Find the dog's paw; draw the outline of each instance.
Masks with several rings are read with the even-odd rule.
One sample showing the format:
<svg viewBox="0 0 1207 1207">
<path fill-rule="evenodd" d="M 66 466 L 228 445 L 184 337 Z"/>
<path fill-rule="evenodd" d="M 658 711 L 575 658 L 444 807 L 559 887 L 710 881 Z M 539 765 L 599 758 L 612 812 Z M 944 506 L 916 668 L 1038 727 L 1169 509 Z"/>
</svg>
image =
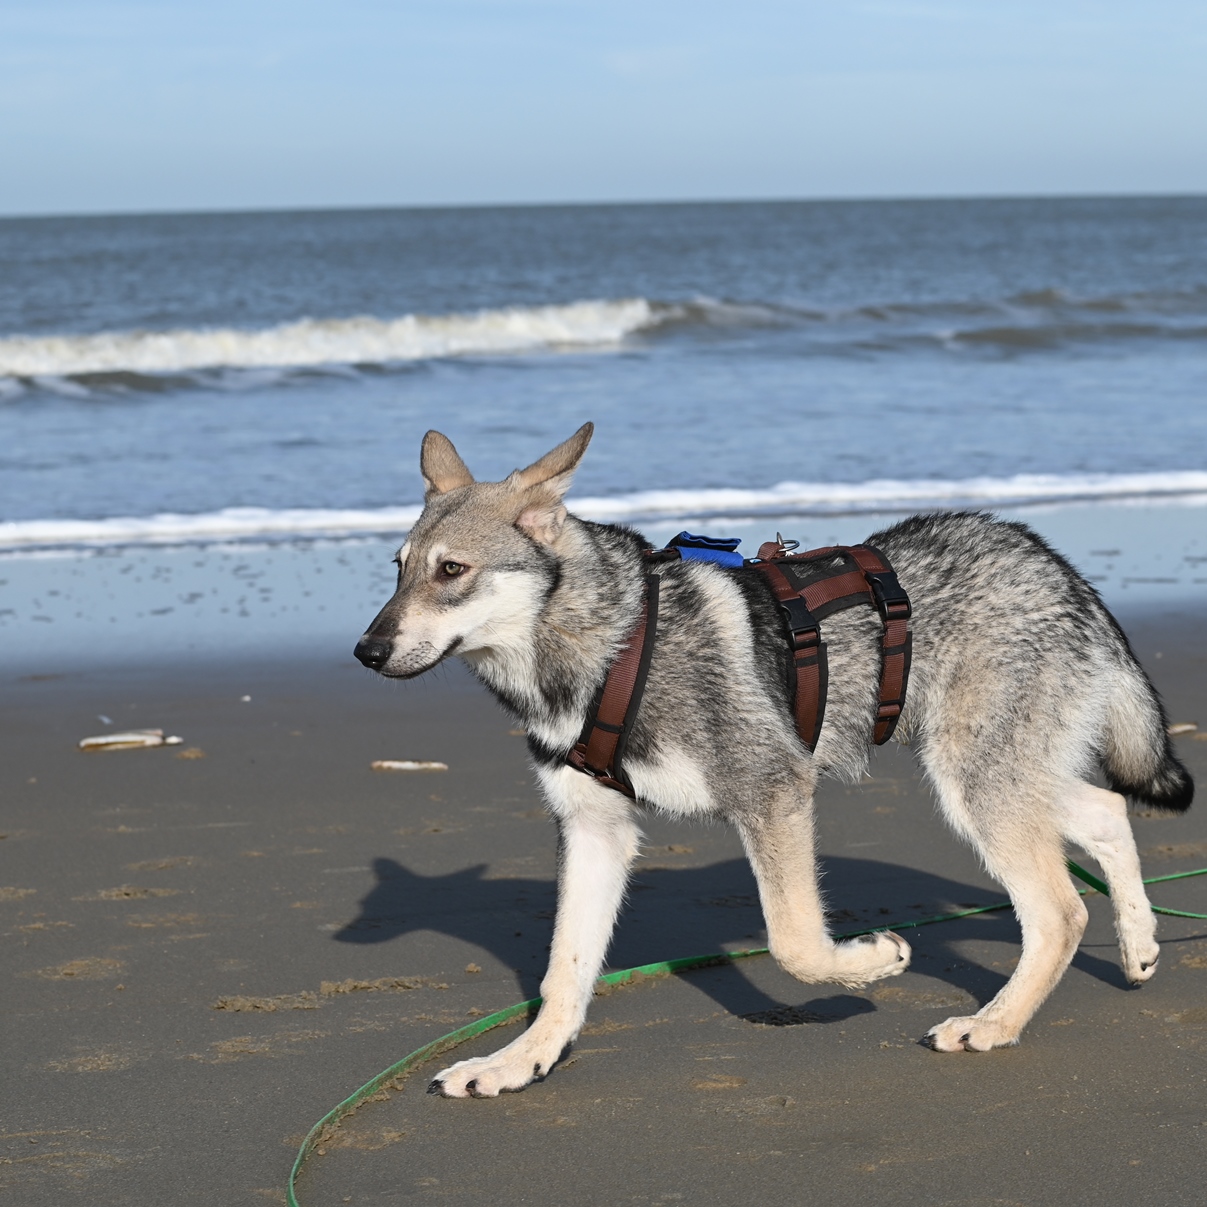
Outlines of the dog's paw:
<svg viewBox="0 0 1207 1207">
<path fill-rule="evenodd" d="M 1019 1031 L 998 1020 L 976 1016 L 950 1018 L 929 1030 L 922 1043 L 938 1052 L 975 1051 L 987 1051 L 998 1047 L 1011 1046 L 1018 1043 Z"/>
<path fill-rule="evenodd" d="M 1159 955 L 1159 945 L 1153 940 L 1134 943 L 1121 943 L 1121 951 L 1124 975 L 1130 984 L 1137 987 L 1152 978 L 1157 970 Z"/>
<path fill-rule="evenodd" d="M 909 966 L 911 949 L 908 943 L 893 932 L 882 931 L 837 943 L 833 948 L 834 972 L 828 979 L 850 988 L 858 988 L 880 979 L 901 974 Z"/>
<path fill-rule="evenodd" d="M 492 1098 L 502 1093 L 521 1090 L 531 1083 L 544 1077 L 556 1062 L 560 1051 L 544 1058 L 528 1045 L 512 1044 L 489 1056 L 460 1061 L 437 1075 L 428 1087 L 429 1092 L 452 1098 Z"/>
</svg>

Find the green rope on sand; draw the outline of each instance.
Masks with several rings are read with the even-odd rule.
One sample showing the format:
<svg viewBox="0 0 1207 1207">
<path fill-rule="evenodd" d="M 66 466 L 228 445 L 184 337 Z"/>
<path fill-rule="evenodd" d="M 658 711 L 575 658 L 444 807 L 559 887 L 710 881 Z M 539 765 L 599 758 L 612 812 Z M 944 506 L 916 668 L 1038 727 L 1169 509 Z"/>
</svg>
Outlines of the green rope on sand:
<svg viewBox="0 0 1207 1207">
<path fill-rule="evenodd" d="M 1105 883 L 1072 861 L 1066 860 L 1070 872 L 1099 893 L 1109 896 L 1109 888 Z M 1142 881 L 1146 885 L 1182 879 L 1207 874 L 1207 868 L 1151 878 Z M 1207 919 L 1207 914 L 1180 911 L 1152 905 L 1152 910 L 1159 914 L 1201 920 Z"/>
<path fill-rule="evenodd" d="M 286 1188 L 287 1207 L 300 1207 L 295 1192 L 296 1180 L 310 1153 L 332 1134 L 337 1124 L 365 1102 L 386 1094 L 387 1089 L 400 1088 L 398 1083 L 413 1070 L 430 1060 L 489 1030 L 505 1025 L 523 1016 L 531 1016 L 539 1009 L 542 999 L 538 997 L 514 1004 L 431 1041 L 381 1072 L 335 1107 L 312 1127 L 301 1145 L 290 1172 Z M 742 959 L 768 954 L 765 947 L 668 960 L 610 972 L 599 977 L 600 985 L 617 986 L 648 978 L 661 977 L 685 971 L 726 964 Z M 909 929 L 1010 908 L 1012 902 L 1005 901 L 915 920 L 896 922 L 837 935 L 837 939 L 850 939 L 889 929 Z M 1090 887 L 1079 891 L 1083 895 L 1092 889 L 1109 897 L 1108 885 L 1070 860 L 1067 865 L 1070 872 Z M 1147 879 L 1146 885 L 1207 874 L 1207 868 Z M 1154 907 L 1156 913 L 1195 919 L 1207 919 L 1207 915 Z"/>
</svg>

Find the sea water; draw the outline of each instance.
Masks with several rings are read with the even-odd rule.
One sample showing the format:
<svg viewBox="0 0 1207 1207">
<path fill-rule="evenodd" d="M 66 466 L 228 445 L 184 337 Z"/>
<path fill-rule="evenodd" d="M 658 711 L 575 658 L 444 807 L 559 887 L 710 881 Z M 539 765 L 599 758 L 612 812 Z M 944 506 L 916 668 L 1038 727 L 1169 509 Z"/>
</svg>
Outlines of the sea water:
<svg viewBox="0 0 1207 1207">
<path fill-rule="evenodd" d="M 449 433 L 477 475 L 497 478 L 535 458 L 590 418 L 598 427 L 570 500 L 582 514 L 673 532 L 690 521 L 760 537 L 786 522 L 807 540 L 855 539 L 886 515 L 933 506 L 1015 507 L 1086 555 L 1131 540 L 1115 561 L 1083 562 L 1108 591 L 1166 586 L 1201 596 L 1198 501 L 1207 495 L 1207 198 L 1174 198 L 540 207 L 0 220 L 0 590 L 0 634 L 29 653 L 101 624 L 116 642 L 129 618 L 176 629 L 208 574 L 217 629 L 251 607 L 236 565 L 291 566 L 272 592 L 301 620 L 314 585 L 289 586 L 307 565 L 364 565 L 366 603 L 378 558 L 412 523 L 421 501 L 417 446 L 429 427 Z M 71 573 L 79 582 L 140 581 L 129 601 L 115 588 L 116 619 L 100 618 L 99 595 L 68 607 Z M 165 575 L 188 585 L 158 600 Z M 331 537 L 360 542 L 332 553 Z"/>
</svg>

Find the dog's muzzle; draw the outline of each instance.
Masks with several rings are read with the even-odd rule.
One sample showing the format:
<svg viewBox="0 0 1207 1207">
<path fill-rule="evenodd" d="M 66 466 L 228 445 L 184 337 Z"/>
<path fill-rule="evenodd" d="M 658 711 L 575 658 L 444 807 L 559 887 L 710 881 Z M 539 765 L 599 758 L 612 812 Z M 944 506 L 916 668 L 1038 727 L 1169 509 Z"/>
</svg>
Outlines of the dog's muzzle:
<svg viewBox="0 0 1207 1207">
<path fill-rule="evenodd" d="M 354 650 L 354 656 L 365 666 L 379 672 L 385 665 L 389 659 L 392 651 L 392 643 L 371 638 L 366 636 L 361 638 Z"/>
</svg>

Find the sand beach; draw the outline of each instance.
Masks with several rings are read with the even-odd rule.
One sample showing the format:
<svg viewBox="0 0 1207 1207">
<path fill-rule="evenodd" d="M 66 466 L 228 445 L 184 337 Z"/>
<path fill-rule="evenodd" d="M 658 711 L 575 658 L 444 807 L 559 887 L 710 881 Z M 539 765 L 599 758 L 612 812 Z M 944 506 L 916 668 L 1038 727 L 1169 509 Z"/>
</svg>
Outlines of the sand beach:
<svg viewBox="0 0 1207 1207">
<path fill-rule="evenodd" d="M 538 991 L 554 910 L 554 839 L 509 717 L 458 667 L 409 684 L 384 684 L 343 655 L 208 659 L 6 674 L 2 690 L 4 993 L 8 1016 L 0 1189 L 19 1204 L 279 1203 L 292 1155 L 309 1125 L 371 1075 L 435 1036 Z M 447 1101 L 424 1094 L 425 1072 L 347 1121 L 312 1159 L 298 1186 L 305 1205 L 421 1200 L 560 1203 L 801 1201 L 953 1204 L 1197 1202 L 1207 1124 L 1207 927 L 1166 917 L 1161 972 L 1139 992 L 1124 987 L 1105 899 L 1092 898 L 1090 929 L 1070 972 L 1014 1050 L 940 1057 L 917 1043 L 932 1022 L 992 995 L 1017 959 L 1017 924 L 1004 912 L 910 932 L 915 962 L 906 975 L 859 994 L 797 984 L 764 958 L 616 990 L 596 1000 L 588 1027 L 569 1058 L 546 1082 L 495 1101 Z M 864 786 L 826 785 L 818 806 L 827 890 L 836 925 L 857 928 L 1000 899 L 1000 893 L 938 820 L 907 751 L 881 750 Z M 612 967 L 762 943 L 764 936 L 752 878 L 731 832 L 648 818 L 648 844 L 609 960 Z M 1201 608 L 1182 606 L 1125 613 L 1126 626 L 1175 719 L 1205 722 L 1178 749 L 1201 783 L 1207 771 L 1207 645 Z M 1147 876 L 1207 865 L 1207 824 L 1200 808 L 1183 818 L 1135 818 Z M 179 746 L 90 755 L 74 748 L 105 716 L 118 728 L 158 726 L 185 739 Z M 1201 880 L 1155 887 L 1157 903 L 1204 912 Z M 380 773 L 370 766 L 382 757 L 446 761 L 447 773 Z M 466 1054 L 488 1050 L 500 1033 L 477 1039 Z"/>
</svg>

